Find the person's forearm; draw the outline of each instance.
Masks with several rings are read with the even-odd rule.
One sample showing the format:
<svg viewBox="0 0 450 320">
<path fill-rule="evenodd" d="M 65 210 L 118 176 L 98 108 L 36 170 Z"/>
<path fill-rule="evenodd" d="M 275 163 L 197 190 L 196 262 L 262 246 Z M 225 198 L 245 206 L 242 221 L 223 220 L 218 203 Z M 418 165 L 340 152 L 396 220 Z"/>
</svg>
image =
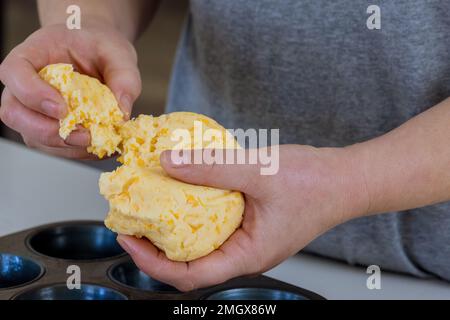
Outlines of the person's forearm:
<svg viewBox="0 0 450 320">
<path fill-rule="evenodd" d="M 384 135 L 366 142 L 347 147 L 349 154 L 356 172 L 362 178 L 361 189 L 365 191 L 368 201 L 366 214 L 370 214 L 410 209 L 450 200 L 450 98 L 413 118 L 399 127 Z"/>
<path fill-rule="evenodd" d="M 67 7 L 71 5 L 78 5 L 81 10 L 81 16 L 82 22 L 91 19 L 102 21 L 112 25 L 124 34 L 130 41 L 134 41 L 152 18 L 158 6 L 160 0 L 63 0 L 38 0 L 38 4 L 39 14 L 42 26 L 54 24 L 65 23 L 68 16 L 66 12 Z"/>
</svg>

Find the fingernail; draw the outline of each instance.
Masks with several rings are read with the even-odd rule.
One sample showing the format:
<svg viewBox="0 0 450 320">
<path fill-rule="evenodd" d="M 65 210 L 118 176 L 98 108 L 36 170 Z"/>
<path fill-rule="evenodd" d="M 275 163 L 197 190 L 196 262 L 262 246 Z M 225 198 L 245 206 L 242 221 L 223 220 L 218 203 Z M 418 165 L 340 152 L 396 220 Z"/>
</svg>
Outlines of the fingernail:
<svg viewBox="0 0 450 320">
<path fill-rule="evenodd" d="M 121 110 L 123 111 L 125 119 L 130 119 L 131 114 L 132 102 L 131 98 L 128 94 L 124 94 L 121 98 L 120 100 L 120 104 Z"/>
<path fill-rule="evenodd" d="M 124 250 L 130 253 L 131 251 L 130 245 L 127 242 L 121 235 L 118 235 L 116 239 L 117 241 Z"/>
<path fill-rule="evenodd" d="M 53 117 L 59 119 L 63 118 L 65 115 L 65 111 L 63 107 L 59 104 L 53 101 L 49 100 L 44 100 L 41 105 L 41 107 L 45 114 L 51 117 Z"/>
<path fill-rule="evenodd" d="M 74 131 L 66 138 L 65 143 L 72 146 L 84 147 L 88 147 L 90 144 L 90 136 L 89 132 L 85 131 Z"/>
</svg>

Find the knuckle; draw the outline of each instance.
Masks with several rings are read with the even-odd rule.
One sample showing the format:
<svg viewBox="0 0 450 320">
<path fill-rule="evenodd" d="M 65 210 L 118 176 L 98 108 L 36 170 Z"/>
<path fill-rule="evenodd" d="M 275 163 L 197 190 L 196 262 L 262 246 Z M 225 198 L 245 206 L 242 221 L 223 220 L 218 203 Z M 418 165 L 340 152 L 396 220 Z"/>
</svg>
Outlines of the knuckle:
<svg viewBox="0 0 450 320">
<path fill-rule="evenodd" d="M 134 88 L 137 95 L 139 95 L 141 93 L 142 89 L 142 79 L 139 71 L 136 67 L 135 69 L 135 73 L 136 85 L 132 88 Z"/>
<path fill-rule="evenodd" d="M 3 104 L 0 108 L 0 120 L 6 125 L 10 127 L 13 125 L 15 116 L 15 112 L 14 112 L 13 108 L 12 108 L 5 104 Z"/>
<path fill-rule="evenodd" d="M 4 83 L 8 73 L 9 65 L 9 57 L 10 56 L 6 57 L 0 65 L 0 81 Z"/>
<path fill-rule="evenodd" d="M 131 98 L 134 100 L 138 97 L 139 97 L 142 91 L 142 82 L 138 71 L 136 69 L 136 71 L 128 73 L 127 75 L 122 75 L 122 77 L 120 78 L 115 79 L 115 80 L 117 87 L 122 87 L 126 92 L 130 94 Z"/>
<path fill-rule="evenodd" d="M 46 95 L 46 91 L 41 88 L 37 88 L 33 85 L 29 86 L 29 85 L 24 83 L 18 86 L 17 87 L 18 92 L 17 90 L 18 95 L 23 104 L 27 107 L 31 107 L 36 109 L 40 108 L 40 102 Z"/>
<path fill-rule="evenodd" d="M 55 146 L 54 143 L 54 138 L 52 133 L 49 127 L 41 125 L 35 128 L 35 133 L 39 138 L 39 139 L 43 145 L 50 146 Z"/>
<path fill-rule="evenodd" d="M 22 135 L 22 139 L 26 146 L 28 146 L 30 148 L 36 148 L 36 144 L 37 145 L 34 140 L 30 138 L 27 136 Z"/>
<path fill-rule="evenodd" d="M 0 65 L 0 82 L 2 82 L 6 87 L 6 79 L 11 76 L 12 72 L 11 71 L 12 67 L 11 62 L 11 55 L 13 55 L 14 49 L 10 52 L 10 53 L 3 61 Z"/>
<path fill-rule="evenodd" d="M 130 41 L 126 41 L 125 43 L 125 47 L 124 47 L 129 53 L 131 55 L 132 61 L 137 63 L 138 61 L 138 54 L 136 49 L 134 45 Z"/>
<path fill-rule="evenodd" d="M 41 97 L 42 95 L 42 94 L 41 90 L 32 90 L 32 88 L 28 88 L 22 87 L 20 89 L 22 98 L 24 102 L 27 106 L 32 105 L 34 100 L 38 97 Z"/>
<path fill-rule="evenodd" d="M 133 86 L 134 91 L 135 89 L 134 94 L 133 92 L 135 98 L 139 97 L 141 95 L 142 91 L 142 85 L 140 77 L 138 75 L 138 82 L 136 86 Z"/>
<path fill-rule="evenodd" d="M 6 68 L 5 63 L 6 62 L 4 62 L 0 64 L 0 81 L 3 82 L 4 82 L 3 80 L 6 73 L 5 68 Z"/>
<path fill-rule="evenodd" d="M 0 105 L 0 121 L 3 121 L 4 123 L 4 118 L 5 116 L 4 117 L 5 110 L 4 112 L 5 107 Z"/>
</svg>

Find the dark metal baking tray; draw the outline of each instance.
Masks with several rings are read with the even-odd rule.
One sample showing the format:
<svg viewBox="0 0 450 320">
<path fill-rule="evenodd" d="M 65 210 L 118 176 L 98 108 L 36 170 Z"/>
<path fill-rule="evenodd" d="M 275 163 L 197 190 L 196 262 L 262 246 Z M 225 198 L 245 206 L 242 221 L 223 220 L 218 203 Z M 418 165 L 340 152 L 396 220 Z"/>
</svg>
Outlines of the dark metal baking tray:
<svg viewBox="0 0 450 320">
<path fill-rule="evenodd" d="M 156 300 L 160 299 L 179 300 L 215 299 L 220 300 L 320 300 L 325 298 L 315 293 L 265 276 L 237 278 L 216 286 L 189 292 L 179 292 L 174 288 L 153 279 L 141 272 L 134 264 L 129 256 L 121 249 L 116 240 L 116 234 L 107 229 L 101 221 L 69 221 L 41 226 L 5 236 L 0 238 L 0 300 L 49 300 Z M 81 271 L 81 289 L 68 289 L 66 282 L 69 276 L 66 269 L 71 265 L 77 265 Z"/>
</svg>

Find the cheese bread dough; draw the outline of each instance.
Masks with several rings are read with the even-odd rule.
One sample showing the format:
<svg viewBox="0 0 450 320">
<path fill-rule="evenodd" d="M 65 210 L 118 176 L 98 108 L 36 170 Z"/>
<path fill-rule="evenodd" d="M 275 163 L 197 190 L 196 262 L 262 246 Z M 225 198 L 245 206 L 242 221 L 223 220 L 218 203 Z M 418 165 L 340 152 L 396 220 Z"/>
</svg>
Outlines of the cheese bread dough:
<svg viewBox="0 0 450 320">
<path fill-rule="evenodd" d="M 179 112 L 157 117 L 142 115 L 137 118 L 124 123 L 123 116 L 111 91 L 96 79 L 73 71 L 73 66 L 66 64 L 47 65 L 39 74 L 42 78 L 58 90 L 62 94 L 69 109 L 68 115 L 60 122 L 60 135 L 64 140 L 79 124 L 90 130 L 91 138 L 91 146 L 87 150 L 99 157 L 109 156 L 116 152 L 122 154 L 118 159 L 123 165 L 114 171 L 102 174 L 99 182 L 100 192 L 109 201 L 110 211 L 105 221 L 106 226 L 117 233 L 147 238 L 163 251 L 169 259 L 177 261 L 189 261 L 206 255 L 219 247 L 241 224 L 245 204 L 242 194 L 239 192 L 189 184 L 173 179 L 167 175 L 160 165 L 159 156 L 164 150 L 175 149 L 209 149 L 240 148 L 233 136 L 215 121 L 205 116 L 187 112 Z"/>
<path fill-rule="evenodd" d="M 223 149 L 240 148 L 235 139 L 231 134 L 215 121 L 203 115 L 189 112 L 176 112 L 156 117 L 145 115 L 141 115 L 135 119 L 127 122 L 121 127 L 120 132 L 123 140 L 122 155 L 118 160 L 126 165 L 135 164 L 142 166 L 160 166 L 159 158 L 161 153 L 166 150 L 172 149 L 176 150 L 185 149 Z"/>
<path fill-rule="evenodd" d="M 165 253 L 169 259 L 177 261 L 189 261 L 206 255 L 219 247 L 240 225 L 245 205 L 243 195 L 239 192 L 189 184 L 170 178 L 160 166 L 159 157 L 162 151 L 175 148 L 194 149 L 205 147 L 212 148 L 230 146 L 225 140 L 232 141 L 232 147 L 237 148 L 237 144 L 231 134 L 213 120 L 199 114 L 179 112 L 157 117 L 143 115 L 126 123 L 120 130 L 123 140 L 122 166 L 113 172 L 101 174 L 100 183 L 100 191 L 110 203 L 110 211 L 105 222 L 106 226 L 118 233 L 147 238 Z M 198 132 L 205 133 L 212 128 L 216 134 L 214 139 L 194 139 L 195 126 L 201 123 L 201 128 Z M 172 140 L 177 129 L 190 133 L 191 139 L 182 143 Z"/>
<path fill-rule="evenodd" d="M 71 132 L 76 129 L 77 125 L 81 125 L 90 131 L 91 139 L 91 146 L 88 147 L 88 152 L 92 153 L 102 158 L 106 155 L 110 156 L 119 150 L 119 146 L 121 139 L 118 129 L 123 124 L 123 114 L 119 107 L 114 95 L 108 87 L 97 79 L 75 72 L 71 64 L 52 64 L 42 69 L 39 73 L 41 78 L 57 89 L 63 97 L 68 107 L 68 113 L 66 117 L 60 121 L 60 127 L 59 134 L 65 140 Z"/>
<path fill-rule="evenodd" d="M 100 191 L 110 202 L 110 212 L 105 222 L 106 226 L 118 233 L 148 238 L 154 245 L 163 250 L 169 259 L 177 261 L 189 261 L 206 255 L 219 247 L 240 225 L 244 208 L 242 193 L 189 184 L 170 178 L 161 167 L 143 168 L 132 166 L 122 166 L 114 172 L 102 174 L 100 181 Z"/>
</svg>

